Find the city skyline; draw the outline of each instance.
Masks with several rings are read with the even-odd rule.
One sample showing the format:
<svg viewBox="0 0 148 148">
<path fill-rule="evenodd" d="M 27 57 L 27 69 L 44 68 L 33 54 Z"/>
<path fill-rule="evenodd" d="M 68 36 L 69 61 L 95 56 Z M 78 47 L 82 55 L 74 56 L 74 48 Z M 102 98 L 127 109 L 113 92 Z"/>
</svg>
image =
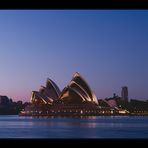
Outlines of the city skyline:
<svg viewBox="0 0 148 148">
<path fill-rule="evenodd" d="M 17 100 L 29 101 L 31 96 L 31 92 L 38 89 L 40 86 L 45 84 L 47 78 L 54 80 L 61 90 L 70 82 L 72 75 L 76 72 L 80 72 L 98 98 L 99 99 L 109 97 L 115 93 L 120 96 L 122 86 L 128 86 L 129 99 L 139 99 L 144 100 L 148 99 L 148 92 L 147 94 L 148 82 L 147 78 L 148 72 L 147 60 L 148 34 L 148 18 L 148 10 L 0 10 L 0 16 L 1 23 L 0 28 L 0 65 L 1 69 L 0 80 L 0 95 L 6 95 L 10 98 Z"/>
</svg>

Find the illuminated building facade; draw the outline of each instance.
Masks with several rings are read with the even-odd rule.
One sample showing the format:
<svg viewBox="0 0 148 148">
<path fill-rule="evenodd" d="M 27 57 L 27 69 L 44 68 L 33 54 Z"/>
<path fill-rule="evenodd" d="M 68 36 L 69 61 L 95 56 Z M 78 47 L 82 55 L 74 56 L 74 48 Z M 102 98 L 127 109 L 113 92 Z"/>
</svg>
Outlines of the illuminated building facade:
<svg viewBox="0 0 148 148">
<path fill-rule="evenodd" d="M 96 96 L 82 76 L 77 72 L 73 75 L 72 79 L 66 87 L 61 91 L 58 87 L 51 79 L 47 79 L 46 86 L 47 87 L 41 86 L 41 88 L 37 91 L 32 91 L 31 100 L 31 105 L 26 107 L 24 111 L 21 112 L 21 115 L 47 115 L 54 116 L 60 115 L 58 116 L 67 115 L 71 116 L 75 115 L 77 116 L 86 115 L 100 115 L 104 114 L 105 115 L 109 115 L 114 113 L 118 113 L 118 110 L 114 107 L 116 107 L 116 103 L 112 100 L 98 100 Z"/>
</svg>

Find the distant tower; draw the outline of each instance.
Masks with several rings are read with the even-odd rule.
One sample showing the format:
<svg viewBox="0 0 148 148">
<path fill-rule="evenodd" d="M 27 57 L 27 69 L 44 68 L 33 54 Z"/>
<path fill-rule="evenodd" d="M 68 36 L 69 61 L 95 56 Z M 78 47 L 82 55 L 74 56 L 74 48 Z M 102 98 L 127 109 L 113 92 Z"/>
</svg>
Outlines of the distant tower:
<svg viewBox="0 0 148 148">
<path fill-rule="evenodd" d="M 123 86 L 121 92 L 121 96 L 122 100 L 126 101 L 127 103 L 128 101 L 128 87 L 127 86 Z"/>
</svg>

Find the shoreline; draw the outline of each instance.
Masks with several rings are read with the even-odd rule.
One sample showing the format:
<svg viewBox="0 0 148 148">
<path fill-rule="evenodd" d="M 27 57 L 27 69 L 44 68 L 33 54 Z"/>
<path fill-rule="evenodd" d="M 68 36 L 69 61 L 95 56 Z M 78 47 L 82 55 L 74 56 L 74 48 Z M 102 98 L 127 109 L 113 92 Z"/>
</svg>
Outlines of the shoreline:
<svg viewBox="0 0 148 148">
<path fill-rule="evenodd" d="M 38 116 L 43 117 L 47 116 L 50 117 L 86 117 L 90 116 L 88 117 L 95 116 L 148 116 L 148 114 L 143 114 L 145 113 L 141 114 L 142 113 L 138 114 L 140 113 L 135 113 L 121 114 L 84 114 L 86 115 L 82 114 L 20 114 L 22 113 L 18 114 L 18 116 L 35 116 L 40 117 Z"/>
</svg>

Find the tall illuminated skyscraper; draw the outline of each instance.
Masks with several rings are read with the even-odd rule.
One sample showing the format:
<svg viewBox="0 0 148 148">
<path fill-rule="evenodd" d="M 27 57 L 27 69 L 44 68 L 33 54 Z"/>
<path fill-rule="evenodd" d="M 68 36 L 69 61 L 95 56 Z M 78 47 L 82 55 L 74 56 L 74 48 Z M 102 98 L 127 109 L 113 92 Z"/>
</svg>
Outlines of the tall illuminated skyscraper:
<svg viewBox="0 0 148 148">
<path fill-rule="evenodd" d="M 126 101 L 127 103 L 128 101 L 128 87 L 127 86 L 123 86 L 121 92 L 121 96 L 122 100 Z"/>
</svg>

